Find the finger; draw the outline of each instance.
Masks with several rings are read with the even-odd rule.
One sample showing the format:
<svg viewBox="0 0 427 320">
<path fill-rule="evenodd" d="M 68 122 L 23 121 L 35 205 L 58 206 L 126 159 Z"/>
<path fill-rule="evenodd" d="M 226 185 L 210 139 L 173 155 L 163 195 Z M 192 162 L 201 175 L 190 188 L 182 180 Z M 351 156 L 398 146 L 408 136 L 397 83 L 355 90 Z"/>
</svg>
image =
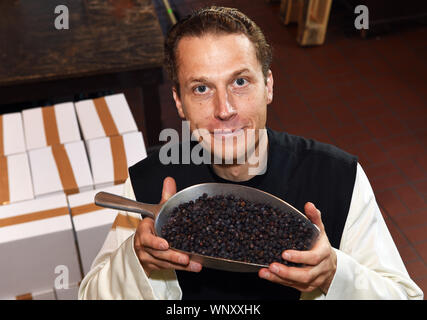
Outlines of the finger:
<svg viewBox="0 0 427 320">
<path fill-rule="evenodd" d="M 138 253 L 138 257 L 142 263 L 143 266 L 148 266 L 152 268 L 151 270 L 170 269 L 181 270 L 193 272 L 199 272 L 202 268 L 201 264 L 190 260 L 188 264 L 186 265 L 177 264 L 169 261 L 163 260 L 158 259 L 154 257 L 146 250 L 142 250 Z"/>
<path fill-rule="evenodd" d="M 138 233 L 137 232 L 134 238 L 134 246 L 135 250 L 136 250 L 141 247 L 140 237 Z"/>
<path fill-rule="evenodd" d="M 268 268 L 261 268 L 258 273 L 259 277 L 267 280 L 273 282 L 281 284 L 287 286 L 291 286 L 294 284 L 290 281 L 285 280 L 287 279 L 283 279 L 271 272 L 270 272 Z"/>
<path fill-rule="evenodd" d="M 152 219 L 150 218 L 146 218 L 139 224 L 138 229 L 139 238 L 141 246 L 142 246 L 159 250 L 166 250 L 170 247 L 169 246 L 168 242 L 164 239 L 155 235 L 154 232 L 154 224 Z"/>
<path fill-rule="evenodd" d="M 190 261 L 189 256 L 185 254 L 172 250 L 160 251 L 162 250 L 155 250 L 148 248 L 144 248 L 144 250 L 155 258 L 161 260 L 168 261 L 174 264 L 182 265 L 187 266 Z"/>
<path fill-rule="evenodd" d="M 316 268 L 308 267 L 289 267 L 279 263 L 273 263 L 269 265 L 268 271 L 284 280 L 304 285 L 309 285 L 319 276 L 318 272 Z"/>
<path fill-rule="evenodd" d="M 197 263 L 198 262 L 190 261 L 190 262 L 187 266 L 183 266 L 181 265 L 175 264 L 165 261 L 160 260 L 156 260 L 156 262 L 159 266 L 159 268 L 164 269 L 169 269 L 186 271 L 193 272 L 200 272 L 202 268 L 201 264 Z"/>
<path fill-rule="evenodd" d="M 283 259 L 290 262 L 299 263 L 312 266 L 315 266 L 319 264 L 327 257 L 328 253 L 327 251 L 322 249 L 318 244 L 311 250 L 306 251 L 290 250 L 285 250 L 282 254 Z"/>
<path fill-rule="evenodd" d="M 310 292 L 316 289 L 316 286 L 303 284 L 285 280 L 272 273 L 267 269 L 261 269 L 259 273 L 260 273 L 260 277 L 269 281 L 277 283 L 285 286 L 292 287 L 302 292 Z"/>
<path fill-rule="evenodd" d="M 160 267 L 152 263 L 144 263 L 146 264 L 142 264 L 144 265 L 144 269 L 145 271 L 149 270 L 149 274 L 151 274 L 151 271 L 156 270 L 160 270 Z"/>
<path fill-rule="evenodd" d="M 305 213 L 306 215 L 312 223 L 319 227 L 320 231 L 323 232 L 324 232 L 324 227 L 323 223 L 321 219 L 321 214 L 320 210 L 317 209 L 313 203 L 309 202 L 307 202 L 304 207 Z"/>
<path fill-rule="evenodd" d="M 166 177 L 163 182 L 162 197 L 160 203 L 162 204 L 167 201 L 170 197 L 176 193 L 176 184 L 175 180 L 171 177 Z"/>
</svg>

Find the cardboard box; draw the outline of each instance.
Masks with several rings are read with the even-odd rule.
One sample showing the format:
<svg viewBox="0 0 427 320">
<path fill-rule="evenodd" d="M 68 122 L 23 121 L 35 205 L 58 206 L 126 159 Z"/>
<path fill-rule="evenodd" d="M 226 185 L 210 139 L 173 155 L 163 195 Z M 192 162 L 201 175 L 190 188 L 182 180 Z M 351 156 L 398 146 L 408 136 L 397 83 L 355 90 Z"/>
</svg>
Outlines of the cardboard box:
<svg viewBox="0 0 427 320">
<path fill-rule="evenodd" d="M 45 147 L 50 145 L 63 144 L 75 141 L 81 140 L 80 133 L 73 103 L 72 102 L 68 102 L 55 105 L 28 109 L 22 111 L 27 149 L 30 150 Z"/>
<path fill-rule="evenodd" d="M 84 275 L 86 275 L 90 269 L 92 262 L 100 250 L 108 234 L 119 210 L 100 207 L 94 204 L 94 197 L 99 191 L 104 191 L 122 196 L 124 189 L 124 184 L 111 187 L 95 190 L 68 196 L 68 200 L 76 234 L 81 260 Z"/>
<path fill-rule="evenodd" d="M 83 100 L 75 103 L 75 107 L 84 139 L 88 140 L 107 136 L 111 136 L 137 131 L 138 129 L 124 94 L 116 94 L 94 99 Z"/>
<path fill-rule="evenodd" d="M 8 205 L 0 206 L 0 255 L 2 259 L 0 266 L 0 290 L 0 299 L 4 297 L 15 297 L 29 292 L 33 293 L 51 289 L 64 283 L 76 283 L 81 280 L 81 276 L 74 234 L 66 196 L 60 195 L 51 197 L 26 201 Z"/>
<path fill-rule="evenodd" d="M 33 293 L 28 293 L 22 294 L 12 298 L 12 299 L 19 300 L 56 300 L 56 296 L 54 290 L 52 289 L 47 289 L 49 290 L 45 290 Z"/>
<path fill-rule="evenodd" d="M 98 188 L 123 183 L 128 176 L 128 168 L 143 159 L 147 156 L 145 145 L 141 132 L 133 132 L 120 136 L 107 137 L 96 139 L 86 141 L 93 177 L 95 188 Z"/>
<path fill-rule="evenodd" d="M 85 191 L 93 189 L 93 181 L 87 156 L 83 141 L 79 141 L 61 145 L 48 146 L 44 148 L 32 150 L 28 152 L 29 156 L 34 189 L 34 193 L 36 198 L 60 193 L 71 194 Z"/>
<path fill-rule="evenodd" d="M 34 197 L 30 168 L 27 154 L 24 153 L 5 156 L 0 156 L 0 205 L 26 200 L 33 199 Z"/>
<path fill-rule="evenodd" d="M 17 112 L 18 113 L 11 113 L 0 115 L 0 156 L 8 155 L 25 152 L 26 148 L 22 121 L 22 117 L 21 113 Z"/>
<path fill-rule="evenodd" d="M 57 300 L 78 300 L 78 292 L 80 283 L 74 283 L 70 285 L 69 284 L 68 288 L 63 288 L 59 289 L 55 288 L 54 291 Z"/>
</svg>

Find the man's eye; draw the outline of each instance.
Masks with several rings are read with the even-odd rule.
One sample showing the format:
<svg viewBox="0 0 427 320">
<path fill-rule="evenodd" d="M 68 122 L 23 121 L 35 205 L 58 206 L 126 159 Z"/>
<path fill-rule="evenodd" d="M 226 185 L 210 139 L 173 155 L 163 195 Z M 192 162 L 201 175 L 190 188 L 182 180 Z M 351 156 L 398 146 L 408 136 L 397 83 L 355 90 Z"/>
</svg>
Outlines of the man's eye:
<svg viewBox="0 0 427 320">
<path fill-rule="evenodd" d="M 207 87 L 204 85 L 203 85 L 196 87 L 195 90 L 196 93 L 205 93 L 207 91 Z"/>
<path fill-rule="evenodd" d="M 238 86 L 244 86 L 247 82 L 247 80 L 243 78 L 239 78 L 235 80 L 235 84 Z"/>
</svg>

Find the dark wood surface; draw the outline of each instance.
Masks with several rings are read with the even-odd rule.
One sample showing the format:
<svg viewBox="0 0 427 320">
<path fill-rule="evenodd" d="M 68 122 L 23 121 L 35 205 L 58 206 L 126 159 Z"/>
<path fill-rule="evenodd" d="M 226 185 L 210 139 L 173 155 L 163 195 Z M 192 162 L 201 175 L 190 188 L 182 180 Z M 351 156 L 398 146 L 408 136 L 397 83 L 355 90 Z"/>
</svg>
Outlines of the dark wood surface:
<svg viewBox="0 0 427 320">
<path fill-rule="evenodd" d="M 107 90 L 120 90 L 128 88 L 140 87 L 143 93 L 144 111 L 133 112 L 144 116 L 136 120 L 140 129 L 143 123 L 148 126 L 146 140 L 149 146 L 158 142 L 158 133 L 160 126 L 160 110 L 157 86 L 162 82 L 163 44 L 163 35 L 151 0 L 63 0 L 59 2 L 54 0 L 1 0 L 0 5 L 0 105 L 29 101 L 55 99 L 76 94 Z M 56 30 L 54 23 L 57 16 L 54 11 L 56 6 L 62 4 L 69 8 L 69 30 Z M 144 121 L 148 116 L 151 121 Z"/>
<path fill-rule="evenodd" d="M 162 65 L 163 55 L 163 36 L 151 0 L 118 1 L 100 0 L 64 0 L 60 1 L 44 0 L 1 0 L 0 5 L 0 41 L 1 45 L 0 66 L 0 85 L 64 78 L 86 75 L 104 74 L 121 71 L 158 67 Z M 57 4 L 65 4 L 69 9 L 69 30 L 57 30 L 54 25 L 55 15 L 54 10 Z"/>
</svg>

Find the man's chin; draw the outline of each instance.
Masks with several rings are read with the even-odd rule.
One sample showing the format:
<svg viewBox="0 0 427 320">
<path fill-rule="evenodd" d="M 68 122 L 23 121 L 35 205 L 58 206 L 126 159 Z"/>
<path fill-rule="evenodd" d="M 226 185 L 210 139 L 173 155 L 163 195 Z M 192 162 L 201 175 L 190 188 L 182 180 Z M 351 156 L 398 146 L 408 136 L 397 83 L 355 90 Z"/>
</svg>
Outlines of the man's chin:
<svg viewBox="0 0 427 320">
<path fill-rule="evenodd" d="M 234 141 L 230 139 L 217 139 L 212 137 L 211 142 L 207 147 L 209 152 L 212 154 L 215 160 L 215 163 L 230 164 L 244 164 L 246 161 L 247 149 L 246 145 L 246 141 L 239 142 L 234 139 Z"/>
</svg>

